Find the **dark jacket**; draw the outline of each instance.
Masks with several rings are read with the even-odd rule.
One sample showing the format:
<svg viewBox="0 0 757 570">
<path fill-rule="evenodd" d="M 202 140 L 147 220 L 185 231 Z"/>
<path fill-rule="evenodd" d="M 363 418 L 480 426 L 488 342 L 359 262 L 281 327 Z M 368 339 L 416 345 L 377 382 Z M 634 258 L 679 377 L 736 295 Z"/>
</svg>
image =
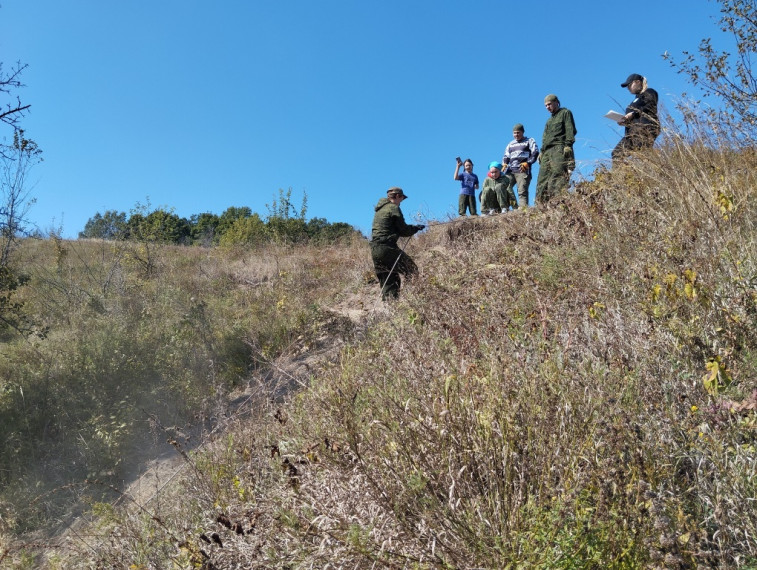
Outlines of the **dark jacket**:
<svg viewBox="0 0 757 570">
<path fill-rule="evenodd" d="M 646 90 L 637 95 L 635 99 L 630 103 L 626 109 L 626 114 L 632 113 L 633 116 L 626 126 L 625 131 L 625 135 L 634 135 L 636 130 L 640 130 L 655 138 L 660 134 L 660 127 L 657 112 L 658 98 L 658 94 L 654 89 L 648 88 Z"/>
<path fill-rule="evenodd" d="M 400 236 L 405 237 L 414 235 L 420 229 L 416 226 L 406 224 L 402 212 L 398 205 L 394 204 L 387 198 L 382 198 L 375 207 L 375 213 L 372 228 L 372 242 L 380 244 L 395 245 Z"/>
</svg>

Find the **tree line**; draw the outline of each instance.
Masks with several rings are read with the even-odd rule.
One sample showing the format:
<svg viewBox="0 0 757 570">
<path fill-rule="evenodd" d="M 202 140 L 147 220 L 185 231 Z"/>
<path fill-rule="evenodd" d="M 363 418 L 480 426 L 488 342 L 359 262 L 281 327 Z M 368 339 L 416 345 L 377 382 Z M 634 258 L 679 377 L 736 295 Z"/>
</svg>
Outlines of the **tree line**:
<svg viewBox="0 0 757 570">
<path fill-rule="evenodd" d="M 262 217 L 247 207 L 229 207 L 222 214 L 206 213 L 195 214 L 187 218 L 180 217 L 170 209 L 162 207 L 151 210 L 150 206 L 137 204 L 128 217 L 126 213 L 113 210 L 97 213 L 88 220 L 78 237 L 82 239 L 131 240 L 183 245 L 212 246 L 256 245 L 267 243 L 333 243 L 361 234 L 353 226 L 342 222 L 332 223 L 323 218 L 306 219 L 307 205 L 307 194 L 303 198 L 301 206 L 297 209 L 291 201 L 291 188 L 286 191 L 279 189 L 279 199 L 267 204 L 268 216 Z"/>
</svg>

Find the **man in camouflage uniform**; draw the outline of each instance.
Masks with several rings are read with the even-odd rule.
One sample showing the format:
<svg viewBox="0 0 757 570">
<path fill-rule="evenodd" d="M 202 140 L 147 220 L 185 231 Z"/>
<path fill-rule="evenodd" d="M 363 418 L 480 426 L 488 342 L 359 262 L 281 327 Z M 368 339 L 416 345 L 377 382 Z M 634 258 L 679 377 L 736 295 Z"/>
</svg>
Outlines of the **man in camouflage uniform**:
<svg viewBox="0 0 757 570">
<path fill-rule="evenodd" d="M 407 197 L 401 188 L 393 187 L 387 191 L 387 197 L 380 200 L 375 207 L 375 212 L 372 228 L 371 253 L 377 278 L 381 286 L 382 299 L 394 298 L 398 297 L 401 282 L 400 274 L 408 278 L 417 272 L 417 267 L 413 260 L 397 245 L 398 237 L 408 237 L 425 228 L 425 225 L 406 225 L 399 203 Z"/>
<path fill-rule="evenodd" d="M 575 162 L 573 148 L 577 131 L 575 125 L 572 113 L 566 108 L 562 108 L 556 95 L 551 94 L 546 96 L 544 101 L 546 109 L 552 114 L 545 124 L 541 147 L 540 168 L 536 191 L 536 202 L 545 203 L 560 193 L 567 189 L 571 173 L 575 168 Z"/>
</svg>

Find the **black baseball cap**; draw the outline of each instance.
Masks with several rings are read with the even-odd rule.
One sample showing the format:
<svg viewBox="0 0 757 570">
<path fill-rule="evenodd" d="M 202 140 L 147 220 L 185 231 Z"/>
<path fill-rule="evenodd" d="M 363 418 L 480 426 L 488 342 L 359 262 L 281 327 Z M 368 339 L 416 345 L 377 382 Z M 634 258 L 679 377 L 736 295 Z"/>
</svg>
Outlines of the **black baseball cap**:
<svg viewBox="0 0 757 570">
<path fill-rule="evenodd" d="M 643 82 L 643 76 L 639 74 L 634 73 L 630 75 L 629 75 L 625 82 L 621 84 L 621 87 L 625 88 L 626 87 L 636 80 L 642 80 Z"/>
</svg>

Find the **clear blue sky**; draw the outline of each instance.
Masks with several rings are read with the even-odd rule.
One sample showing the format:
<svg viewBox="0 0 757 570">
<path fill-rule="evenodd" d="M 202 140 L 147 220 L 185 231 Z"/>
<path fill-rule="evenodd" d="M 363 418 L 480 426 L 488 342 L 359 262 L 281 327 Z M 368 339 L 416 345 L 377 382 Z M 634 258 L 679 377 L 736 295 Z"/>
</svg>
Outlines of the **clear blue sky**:
<svg viewBox="0 0 757 570">
<path fill-rule="evenodd" d="M 229 206 L 247 206 L 264 216 L 279 190 L 291 188 L 296 205 L 308 194 L 308 216 L 351 224 L 368 234 L 375 204 L 389 186 L 401 186 L 410 197 L 402 205 L 407 220 L 445 219 L 456 212 L 459 183 L 452 180 L 455 156 L 472 158 L 482 183 L 488 162 L 500 159 L 518 121 L 539 144 L 546 118 L 543 96 L 554 92 L 574 114 L 579 133 L 575 149 L 579 175 L 588 176 L 620 138 L 621 129 L 602 115 L 611 108 L 622 110 L 632 97 L 618 85 L 632 72 L 644 74 L 668 110 L 691 87 L 660 56 L 666 51 L 680 58 L 682 50 L 695 51 L 702 37 L 722 38 L 716 24 L 719 4 L 705 0 L 639 0 L 619 3 L 596 0 L 546 3 L 468 2 L 396 0 L 371 1 L 141 0 L 0 0 L 0 58 L 6 72 L 18 60 L 29 65 L 19 95 L 32 109 L 21 125 L 44 151 L 44 162 L 33 171 L 31 222 L 43 231 L 62 227 L 64 237 L 76 237 L 93 214 L 111 209 L 128 213 L 139 203 L 171 208 L 183 218 L 209 211 L 220 215 Z"/>
</svg>

